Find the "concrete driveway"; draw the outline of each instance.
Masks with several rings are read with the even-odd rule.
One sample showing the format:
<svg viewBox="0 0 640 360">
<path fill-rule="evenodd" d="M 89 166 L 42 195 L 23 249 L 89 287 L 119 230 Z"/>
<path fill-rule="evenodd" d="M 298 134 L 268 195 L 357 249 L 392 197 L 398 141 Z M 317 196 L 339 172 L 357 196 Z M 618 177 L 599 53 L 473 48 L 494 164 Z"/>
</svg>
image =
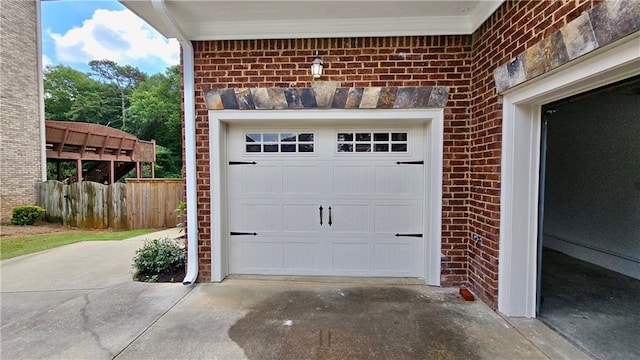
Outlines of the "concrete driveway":
<svg viewBox="0 0 640 360">
<path fill-rule="evenodd" d="M 187 287 L 180 284 L 146 284 L 131 281 L 131 260 L 135 250 L 142 245 L 144 237 L 120 241 L 79 243 L 0 262 L 1 278 L 1 303 L 0 358 L 7 359 L 547 359 L 588 359 L 585 355 L 536 320 L 505 320 L 481 302 L 466 302 L 457 295 L 457 289 L 432 288 L 405 281 L 365 279 L 308 279 L 233 278 L 218 284 L 199 284 Z M 152 238 L 176 235 L 172 231 L 145 236 Z"/>
</svg>

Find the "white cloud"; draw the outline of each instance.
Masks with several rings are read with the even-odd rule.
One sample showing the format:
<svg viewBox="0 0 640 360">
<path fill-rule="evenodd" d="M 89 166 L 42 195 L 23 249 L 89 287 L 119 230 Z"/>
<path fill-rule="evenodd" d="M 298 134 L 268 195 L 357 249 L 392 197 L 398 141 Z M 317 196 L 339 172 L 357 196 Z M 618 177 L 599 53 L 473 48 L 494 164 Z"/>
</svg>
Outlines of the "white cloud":
<svg viewBox="0 0 640 360">
<path fill-rule="evenodd" d="M 43 69 L 47 67 L 48 66 L 53 65 L 53 63 L 49 57 L 47 55 L 43 54 L 42 55 L 42 65 Z"/>
<path fill-rule="evenodd" d="M 56 56 L 58 61 L 62 62 L 87 64 L 90 60 L 109 59 L 122 65 L 129 64 L 136 66 L 141 63 L 163 61 L 167 66 L 179 63 L 179 46 L 175 39 L 166 40 L 136 15 L 127 10 L 113 11 L 99 9 L 94 12 L 92 19 L 84 20 L 81 27 L 75 27 L 62 34 L 46 31 L 55 42 Z"/>
</svg>

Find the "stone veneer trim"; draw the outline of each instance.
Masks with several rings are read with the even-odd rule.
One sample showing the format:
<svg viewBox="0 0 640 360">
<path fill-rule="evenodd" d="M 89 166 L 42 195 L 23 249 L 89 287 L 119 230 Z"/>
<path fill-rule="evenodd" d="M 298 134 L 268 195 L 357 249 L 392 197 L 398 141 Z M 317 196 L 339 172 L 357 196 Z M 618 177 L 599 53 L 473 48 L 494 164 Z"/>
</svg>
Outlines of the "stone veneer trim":
<svg viewBox="0 0 640 360">
<path fill-rule="evenodd" d="M 379 87 L 357 88 L 338 88 L 338 82 L 313 82 L 311 88 L 249 88 L 206 89 L 202 91 L 208 110 L 269 110 L 298 109 L 348 109 L 352 108 L 367 109 L 388 109 L 433 108 L 444 108 L 447 102 L 449 91 L 449 87 Z"/>
<path fill-rule="evenodd" d="M 523 52 L 507 63 L 494 70 L 494 79 L 497 93 L 501 93 L 513 87 L 565 64 L 580 56 L 607 45 L 632 33 L 640 30 L 640 1 L 634 0 L 616 0 L 603 2 L 567 24 L 560 29 Z"/>
</svg>

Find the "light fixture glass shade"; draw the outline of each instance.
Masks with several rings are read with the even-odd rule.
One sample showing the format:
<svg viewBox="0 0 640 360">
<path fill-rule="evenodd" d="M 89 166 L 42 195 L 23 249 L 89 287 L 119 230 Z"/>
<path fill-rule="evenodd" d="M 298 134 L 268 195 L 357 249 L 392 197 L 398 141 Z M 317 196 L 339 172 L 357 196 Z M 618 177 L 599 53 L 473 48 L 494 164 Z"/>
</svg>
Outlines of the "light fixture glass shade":
<svg viewBox="0 0 640 360">
<path fill-rule="evenodd" d="M 317 57 L 313 60 L 311 67 L 311 73 L 313 78 L 318 78 L 322 76 L 323 74 L 323 63 L 322 59 L 318 56 L 315 56 Z"/>
</svg>

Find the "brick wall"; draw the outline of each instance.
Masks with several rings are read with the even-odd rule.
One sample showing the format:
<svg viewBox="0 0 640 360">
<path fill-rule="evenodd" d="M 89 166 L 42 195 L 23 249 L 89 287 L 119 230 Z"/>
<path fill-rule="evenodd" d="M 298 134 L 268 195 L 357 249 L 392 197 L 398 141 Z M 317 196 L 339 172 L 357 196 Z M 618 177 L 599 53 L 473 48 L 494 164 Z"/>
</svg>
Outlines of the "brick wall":
<svg viewBox="0 0 640 360">
<path fill-rule="evenodd" d="M 493 70 L 548 36 L 601 1 L 590 0 L 574 0 L 570 1 L 507 1 L 473 34 L 473 70 L 472 105 L 473 117 L 469 125 L 470 147 L 470 155 L 469 231 L 481 236 L 482 244 L 470 243 L 468 280 L 471 287 L 486 303 L 495 308 L 497 307 L 498 282 L 498 260 L 500 205 L 500 181 L 502 110 L 493 79 Z"/>
<path fill-rule="evenodd" d="M 209 281 L 211 272 L 209 173 L 207 111 L 201 89 L 248 87 L 309 87 L 311 82 L 309 66 L 314 58 L 314 51 L 319 51 L 325 64 L 325 75 L 322 80 L 340 82 L 342 87 L 396 86 L 447 86 L 451 88 L 449 101 L 445 110 L 444 165 L 443 182 L 443 252 L 447 257 L 443 262 L 442 280 L 445 285 L 466 284 L 468 236 L 466 214 L 467 210 L 468 176 L 467 127 L 471 85 L 471 36 L 437 36 L 433 37 L 408 37 L 230 41 L 195 41 L 197 161 L 199 221 L 200 281 Z"/>
<path fill-rule="evenodd" d="M 12 207 L 36 203 L 35 184 L 41 180 L 40 113 L 38 67 L 37 26 L 37 3 L 33 1 L 1 1 L 0 40 L 0 170 L 0 222 L 5 223 L 10 220 Z"/>
<path fill-rule="evenodd" d="M 574 0 L 570 1 L 507 1 L 471 36 L 447 36 L 326 39 L 226 41 L 194 41 L 196 77 L 199 221 L 201 261 L 200 281 L 210 280 L 210 226 L 207 112 L 201 89 L 239 87 L 310 87 L 309 66 L 314 57 L 313 52 L 318 49 L 325 63 L 325 80 L 341 82 L 341 86 L 450 86 L 452 91 L 445 112 L 443 188 L 443 252 L 446 257 L 442 264 L 442 285 L 468 284 L 486 303 L 495 308 L 497 304 L 502 111 L 493 80 L 493 70 L 549 35 L 599 2 L 595 0 Z M 476 245 L 471 239 L 472 234 L 479 234 L 483 241 Z"/>
</svg>

